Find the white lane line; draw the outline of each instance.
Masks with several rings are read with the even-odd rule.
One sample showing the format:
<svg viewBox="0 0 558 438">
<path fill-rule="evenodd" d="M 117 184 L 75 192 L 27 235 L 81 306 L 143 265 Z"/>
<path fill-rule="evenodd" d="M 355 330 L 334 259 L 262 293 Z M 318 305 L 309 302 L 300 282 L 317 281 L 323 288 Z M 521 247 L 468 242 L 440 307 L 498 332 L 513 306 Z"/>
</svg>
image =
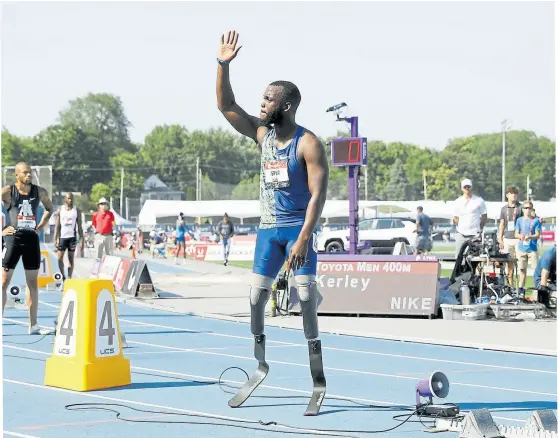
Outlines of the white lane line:
<svg viewBox="0 0 558 438">
<path fill-rule="evenodd" d="M 145 367 L 131 366 L 131 369 L 172 376 L 183 377 L 191 379 L 219 382 L 218 378 L 176 372 Z M 349 401 L 355 401 L 370 404 L 378 404 L 390 406 L 408 406 L 403 403 L 398 403 L 376 400 L 332 394 L 328 394 L 331 399 L 337 399 Z M 279 386 L 262 384 L 258 387 L 296 393 L 300 394 L 311 395 L 310 391 L 301 390 Z M 10 346 L 5 346 L 17 350 L 50 356 L 51 354 L 43 351 L 20 347 Z M 493 418 L 523 423 L 526 421 L 514 418 L 493 416 Z M 232 383 L 241 385 L 245 383 L 244 381 L 237 381 L 224 378 L 220 380 L 225 383 Z M 67 391 L 73 393 L 73 391 Z"/>
<path fill-rule="evenodd" d="M 126 341 L 130 344 L 134 344 L 178 351 L 220 356 L 253 361 L 254 357 L 206 351 L 199 351 L 192 349 L 187 349 L 178 347 L 134 341 Z M 324 370 L 366 375 L 392 378 L 417 381 L 416 377 L 405 376 L 367 371 L 349 369 L 324 366 Z M 491 386 L 456 382 L 452 381 L 451 385 L 489 389 L 494 390 L 514 392 L 530 394 L 550 396 L 556 397 L 556 394 L 552 393 L 535 391 L 523 390 L 510 388 Z M 274 363 L 284 365 L 295 366 L 307 368 L 309 364 L 303 364 L 291 362 L 273 360 L 265 359 L 269 363 Z"/>
<path fill-rule="evenodd" d="M 323 346 L 321 350 L 327 350 L 352 353 L 372 355 L 387 357 L 392 357 L 413 360 L 419 360 L 429 362 L 455 364 L 477 367 L 481 367 L 497 369 L 518 371 L 532 373 L 557 374 L 557 371 L 541 370 L 529 368 L 525 368 L 502 365 L 496 365 L 462 361 L 450 360 L 404 355 L 389 353 L 380 353 L 376 352 L 341 348 Z M 182 328 L 172 326 L 140 322 L 119 317 L 119 321 L 146 327 L 164 328 L 169 330 L 182 331 L 188 330 L 195 331 L 194 329 Z M 210 333 L 200 333 L 205 335 L 231 338 L 249 340 L 253 341 L 253 337 L 232 335 L 216 332 Z M 266 343 L 274 343 L 286 345 L 297 346 L 307 348 L 306 344 L 291 343 L 266 339 Z M 46 305 L 59 308 L 59 306 L 55 306 L 49 303 L 43 303 Z"/>
<path fill-rule="evenodd" d="M 23 438 L 39 438 L 39 437 L 15 432 L 11 432 L 4 430 L 3 431 L 3 435 L 13 436 Z"/>
<path fill-rule="evenodd" d="M 231 422 L 240 422 L 253 425 L 249 427 L 255 427 L 263 431 L 272 431 L 278 429 L 284 429 L 306 431 L 322 435 L 329 435 L 317 429 L 312 429 L 278 424 L 271 428 L 267 428 L 261 425 L 258 420 L 252 420 L 244 418 L 219 415 L 210 413 L 177 408 L 170 406 L 139 402 L 123 398 L 109 397 L 83 392 L 77 392 L 61 388 L 52 387 L 4 378 L 3 381 L 8 383 L 59 392 L 72 394 L 80 396 L 120 403 L 126 403 L 139 406 L 151 408 L 162 409 L 179 413 L 188 414 L 195 416 L 199 416 Z M 226 426 L 226 423 L 219 426 Z M 39 437 L 30 437 L 37 438 Z"/>
<path fill-rule="evenodd" d="M 251 356 L 245 356 L 222 353 L 211 351 L 203 351 L 178 347 L 143 342 L 137 341 L 127 340 L 127 343 L 180 352 L 185 352 L 233 358 L 252 361 L 255 359 Z M 457 382 L 452 381 L 451 385 L 504 391 L 529 394 L 551 396 L 556 397 L 556 394 L 547 392 L 534 391 L 500 387 Z M 325 370 L 348 373 L 382 377 L 417 381 L 416 377 L 374 372 L 324 366 Z M 303 367 L 307 368 L 308 364 L 303 364 L 291 362 L 272 360 L 267 359 L 267 363 L 273 363 L 292 366 Z M 12 321 L 19 324 L 25 324 L 18 321 Z"/>
</svg>

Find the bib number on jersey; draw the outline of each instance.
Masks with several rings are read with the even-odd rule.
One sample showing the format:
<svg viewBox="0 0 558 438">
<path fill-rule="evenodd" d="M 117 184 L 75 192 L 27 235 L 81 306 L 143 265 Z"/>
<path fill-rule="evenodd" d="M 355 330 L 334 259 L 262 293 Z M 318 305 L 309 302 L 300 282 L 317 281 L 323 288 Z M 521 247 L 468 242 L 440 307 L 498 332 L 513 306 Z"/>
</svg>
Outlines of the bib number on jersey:
<svg viewBox="0 0 558 438">
<path fill-rule="evenodd" d="M 269 161 L 264 164 L 264 180 L 266 185 L 270 186 L 274 188 L 282 188 L 289 187 L 290 184 L 287 161 Z"/>
<path fill-rule="evenodd" d="M 36 227 L 36 220 L 35 216 L 30 216 L 18 215 L 17 218 L 17 226 L 18 228 L 35 229 Z"/>
</svg>

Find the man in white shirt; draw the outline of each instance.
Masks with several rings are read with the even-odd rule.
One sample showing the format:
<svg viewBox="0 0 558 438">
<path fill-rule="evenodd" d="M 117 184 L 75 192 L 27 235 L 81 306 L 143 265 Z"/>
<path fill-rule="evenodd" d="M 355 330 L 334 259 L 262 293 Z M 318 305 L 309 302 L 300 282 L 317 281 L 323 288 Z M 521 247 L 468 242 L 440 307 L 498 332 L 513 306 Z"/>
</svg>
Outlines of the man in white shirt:
<svg viewBox="0 0 558 438">
<path fill-rule="evenodd" d="M 456 225 L 456 257 L 458 256 L 463 243 L 481 233 L 487 221 L 487 209 L 484 200 L 480 197 L 472 193 L 472 181 L 469 179 L 463 179 L 461 185 L 463 195 L 456 199 L 454 205 L 454 222 Z"/>
<path fill-rule="evenodd" d="M 67 193 L 64 198 L 65 204 L 59 209 L 57 214 L 54 235 L 54 244 L 57 250 L 57 256 L 60 270 L 64 281 L 66 278 L 63 261 L 66 250 L 68 251 L 68 278 L 72 278 L 74 267 L 74 257 L 77 244 L 77 236 L 79 235 L 81 245 L 83 245 L 84 239 L 81 218 L 81 212 L 73 203 L 73 193 Z"/>
</svg>

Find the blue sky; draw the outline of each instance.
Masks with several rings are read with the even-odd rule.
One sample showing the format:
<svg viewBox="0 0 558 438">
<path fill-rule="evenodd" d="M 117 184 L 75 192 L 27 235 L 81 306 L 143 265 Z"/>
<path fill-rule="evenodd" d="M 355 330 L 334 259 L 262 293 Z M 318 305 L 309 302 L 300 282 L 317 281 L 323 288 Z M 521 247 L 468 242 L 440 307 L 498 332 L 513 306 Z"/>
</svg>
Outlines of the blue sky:
<svg viewBox="0 0 558 438">
<path fill-rule="evenodd" d="M 256 114 L 267 83 L 279 79 L 295 81 L 303 94 L 297 122 L 325 137 L 343 127 L 324 111 L 330 106 L 345 100 L 353 114 L 359 116 L 360 134 L 374 140 L 407 142 L 440 149 L 452 138 L 499 130 L 504 117 L 513 120 L 513 129 L 525 129 L 555 139 L 554 2 L 268 2 L 42 3 L 2 5 L 2 125 L 17 135 L 30 136 L 56 121 L 57 114 L 71 99 L 92 92 L 110 92 L 121 97 L 132 125 L 131 139 L 140 143 L 156 124 L 180 123 L 191 130 L 221 126 L 230 129 L 216 107 L 215 92 L 216 55 L 220 34 L 230 29 L 239 30 L 242 49 L 230 68 L 233 87 L 238 102 L 250 113 Z"/>
</svg>

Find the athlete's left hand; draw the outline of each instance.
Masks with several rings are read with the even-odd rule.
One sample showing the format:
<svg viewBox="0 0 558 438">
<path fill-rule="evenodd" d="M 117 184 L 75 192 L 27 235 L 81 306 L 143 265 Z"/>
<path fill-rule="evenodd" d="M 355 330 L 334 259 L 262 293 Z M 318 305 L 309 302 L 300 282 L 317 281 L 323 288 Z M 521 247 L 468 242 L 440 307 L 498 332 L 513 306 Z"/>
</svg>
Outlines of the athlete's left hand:
<svg viewBox="0 0 558 438">
<path fill-rule="evenodd" d="M 306 258 L 308 250 L 308 241 L 297 240 L 292 246 L 290 250 L 289 257 L 287 264 L 287 271 L 295 271 L 302 267 L 306 261 Z"/>
</svg>

